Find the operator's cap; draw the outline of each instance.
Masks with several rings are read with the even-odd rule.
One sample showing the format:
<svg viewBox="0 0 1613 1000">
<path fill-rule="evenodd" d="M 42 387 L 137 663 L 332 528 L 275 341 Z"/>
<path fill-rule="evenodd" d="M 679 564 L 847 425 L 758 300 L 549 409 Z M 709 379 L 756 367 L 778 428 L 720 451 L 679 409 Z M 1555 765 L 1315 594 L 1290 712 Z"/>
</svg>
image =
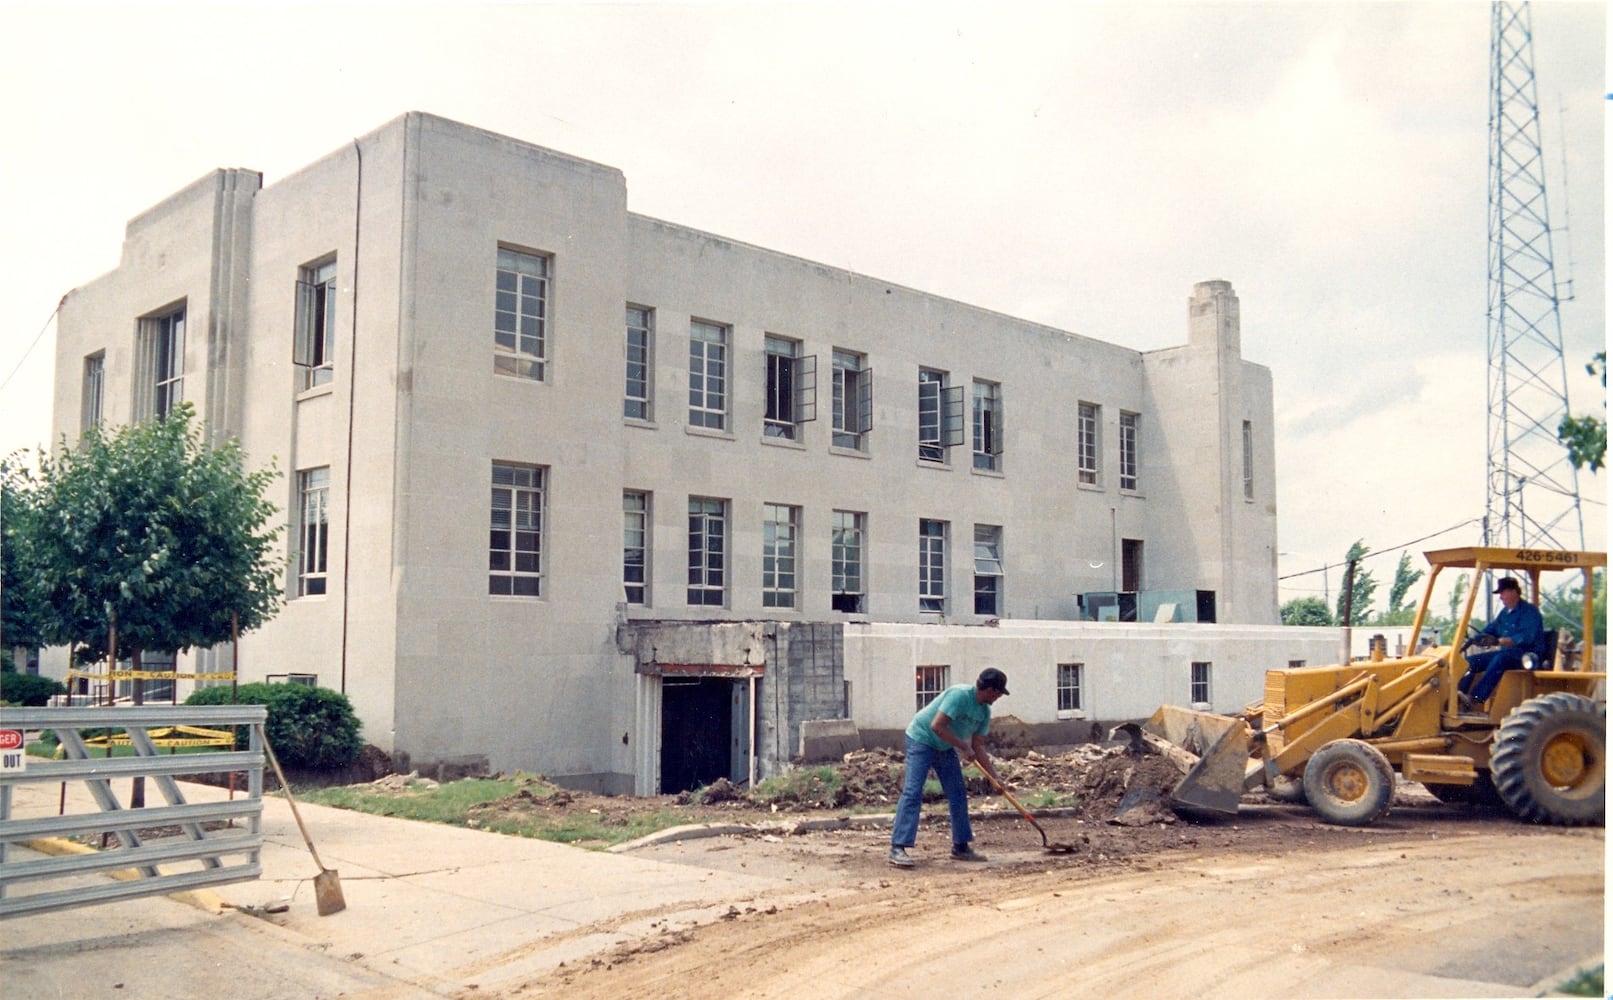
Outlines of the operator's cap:
<svg viewBox="0 0 1613 1000">
<path fill-rule="evenodd" d="M 1497 594 L 1509 589 L 1521 593 L 1521 586 L 1516 578 L 1508 576 L 1509 577 L 1502 577 L 1498 582 L 1493 592 Z"/>
<path fill-rule="evenodd" d="M 980 673 L 976 684 L 977 688 L 982 690 L 993 689 L 1004 695 L 1008 695 L 1006 674 L 998 668 L 987 668 Z"/>
</svg>

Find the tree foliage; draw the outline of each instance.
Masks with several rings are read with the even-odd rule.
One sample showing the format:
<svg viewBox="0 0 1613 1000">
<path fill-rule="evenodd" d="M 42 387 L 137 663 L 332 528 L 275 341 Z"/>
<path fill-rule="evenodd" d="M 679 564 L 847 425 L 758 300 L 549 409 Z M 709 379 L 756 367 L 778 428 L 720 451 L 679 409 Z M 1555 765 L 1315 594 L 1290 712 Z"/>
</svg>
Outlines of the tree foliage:
<svg viewBox="0 0 1613 1000">
<path fill-rule="evenodd" d="M 1576 577 L 1543 594 L 1540 608 L 1546 629 L 1558 629 L 1561 635 L 1579 638 L 1583 630 L 1583 584 Z M 1597 569 L 1593 575 L 1593 589 L 1592 600 L 1595 625 L 1594 644 L 1606 643 L 1607 619 L 1606 573 Z"/>
<path fill-rule="evenodd" d="M 1406 598 L 1411 589 L 1424 575 L 1424 571 L 1420 569 L 1413 570 L 1411 557 L 1409 553 L 1403 551 L 1397 565 L 1394 579 L 1389 590 L 1389 614 L 1394 615 L 1409 609 Z"/>
<path fill-rule="evenodd" d="M 1318 597 L 1308 596 L 1293 599 L 1283 604 L 1280 610 L 1282 623 L 1286 626 L 1329 626 L 1334 623 L 1325 601 Z"/>
<path fill-rule="evenodd" d="M 1587 468 L 1594 474 L 1602 467 L 1605 458 L 1607 425 L 1605 417 L 1591 415 L 1580 417 L 1565 414 L 1558 428 L 1558 438 L 1567 449 L 1570 460 L 1576 469 Z M 1606 372 L 1606 351 L 1594 355 L 1592 361 L 1586 365 L 1586 372 L 1599 377 L 1604 391 L 1604 411 L 1605 406 Z"/>
<path fill-rule="evenodd" d="M 1359 538 L 1350 548 L 1345 557 L 1346 564 L 1355 563 L 1353 578 L 1348 591 L 1342 588 L 1337 601 L 1335 619 L 1339 624 L 1360 625 L 1367 623 L 1377 583 L 1370 571 L 1363 568 L 1361 562 L 1370 551 Z M 1345 620 L 1346 598 L 1349 598 L 1349 621 Z M 1350 576 L 1347 568 L 1345 576 Z"/>
<path fill-rule="evenodd" d="M 13 646 L 35 647 L 43 644 L 35 575 L 24 569 L 21 553 L 24 540 L 31 530 L 33 484 L 23 452 L 16 452 L 0 461 L 0 640 L 8 651 Z"/>
<path fill-rule="evenodd" d="M 264 623 L 277 611 L 281 598 L 280 569 L 272 553 L 279 530 L 276 506 L 264 495 L 278 474 L 273 468 L 247 473 L 238 443 L 204 445 L 188 403 L 163 418 L 108 431 L 92 426 L 77 446 L 41 456 L 28 491 L 28 511 L 17 547 L 22 570 L 34 576 L 30 596 L 42 641 L 53 644 L 77 643 L 92 658 L 106 655 L 114 626 L 119 647 L 171 652 L 223 642 L 231 636 L 232 614 L 244 633 Z"/>
</svg>

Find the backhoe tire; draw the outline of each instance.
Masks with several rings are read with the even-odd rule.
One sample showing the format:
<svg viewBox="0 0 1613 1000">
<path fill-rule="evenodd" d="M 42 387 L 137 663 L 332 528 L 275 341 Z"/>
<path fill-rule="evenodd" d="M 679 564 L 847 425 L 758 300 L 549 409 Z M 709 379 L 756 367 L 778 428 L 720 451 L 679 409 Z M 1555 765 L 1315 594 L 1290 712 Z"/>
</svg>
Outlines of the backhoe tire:
<svg viewBox="0 0 1613 1000">
<path fill-rule="evenodd" d="M 1356 739 L 1340 739 L 1324 745 L 1309 760 L 1304 773 L 1303 788 L 1310 805 L 1325 823 L 1346 826 L 1366 826 L 1387 813 L 1392 801 L 1395 782 L 1394 771 L 1385 756 L 1373 746 Z"/>
<path fill-rule="evenodd" d="M 1599 710 L 1591 699 L 1563 691 L 1528 699 L 1510 712 L 1497 731 L 1489 767 L 1500 798 L 1521 820 L 1562 825 L 1604 825 L 1606 764 L 1605 748 L 1606 710 Z"/>
</svg>

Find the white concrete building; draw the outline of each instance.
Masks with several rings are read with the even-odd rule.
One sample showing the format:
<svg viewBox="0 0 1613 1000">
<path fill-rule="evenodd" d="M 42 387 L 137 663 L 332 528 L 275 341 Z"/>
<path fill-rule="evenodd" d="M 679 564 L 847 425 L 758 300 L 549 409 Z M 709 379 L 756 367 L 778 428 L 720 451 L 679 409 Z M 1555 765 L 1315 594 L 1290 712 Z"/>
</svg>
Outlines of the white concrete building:
<svg viewBox="0 0 1613 1000">
<path fill-rule="evenodd" d="M 1331 657 L 1336 634 L 1278 629 L 1271 373 L 1240 356 L 1238 299 L 1225 281 L 1191 289 L 1184 346 L 1143 353 L 628 212 L 627 179 L 617 170 L 424 114 L 409 113 L 273 185 L 249 170 L 217 170 L 129 222 L 120 267 L 67 295 L 59 320 L 54 429 L 72 439 L 87 422 L 144 420 L 189 399 L 215 436 L 238 436 L 252 460 L 280 466 L 288 528 L 285 610 L 242 644 L 242 679 L 298 674 L 351 696 L 370 741 L 418 765 L 462 761 L 538 771 L 578 786 L 640 793 L 774 770 L 797 751 L 803 721 L 848 716 L 874 735 L 899 731 L 922 689 L 1002 665 L 1015 693 L 998 708 L 1054 735 L 1145 713 L 1162 700 L 1236 708 L 1257 696 L 1264 668 Z"/>
</svg>

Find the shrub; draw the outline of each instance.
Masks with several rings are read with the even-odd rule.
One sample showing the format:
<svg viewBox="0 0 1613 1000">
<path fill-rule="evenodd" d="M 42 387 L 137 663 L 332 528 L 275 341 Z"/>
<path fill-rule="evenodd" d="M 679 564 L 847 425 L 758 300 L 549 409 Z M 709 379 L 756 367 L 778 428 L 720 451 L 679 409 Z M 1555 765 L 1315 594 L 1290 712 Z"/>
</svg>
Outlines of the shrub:
<svg viewBox="0 0 1613 1000">
<path fill-rule="evenodd" d="M 199 689 L 186 699 L 186 705 L 258 704 L 267 706 L 266 735 L 283 767 L 312 770 L 334 770 L 344 768 L 355 760 L 362 746 L 359 736 L 360 724 L 346 695 L 328 689 L 295 684 L 248 683 L 237 686 L 234 692 L 226 686 Z M 243 730 L 237 733 L 236 749 L 245 749 L 248 745 L 249 734 Z"/>
<path fill-rule="evenodd" d="M 53 695 L 65 693 L 65 688 L 55 679 L 37 675 L 25 674 L 9 671 L 0 671 L 0 701 L 26 707 L 43 707 Z"/>
</svg>

